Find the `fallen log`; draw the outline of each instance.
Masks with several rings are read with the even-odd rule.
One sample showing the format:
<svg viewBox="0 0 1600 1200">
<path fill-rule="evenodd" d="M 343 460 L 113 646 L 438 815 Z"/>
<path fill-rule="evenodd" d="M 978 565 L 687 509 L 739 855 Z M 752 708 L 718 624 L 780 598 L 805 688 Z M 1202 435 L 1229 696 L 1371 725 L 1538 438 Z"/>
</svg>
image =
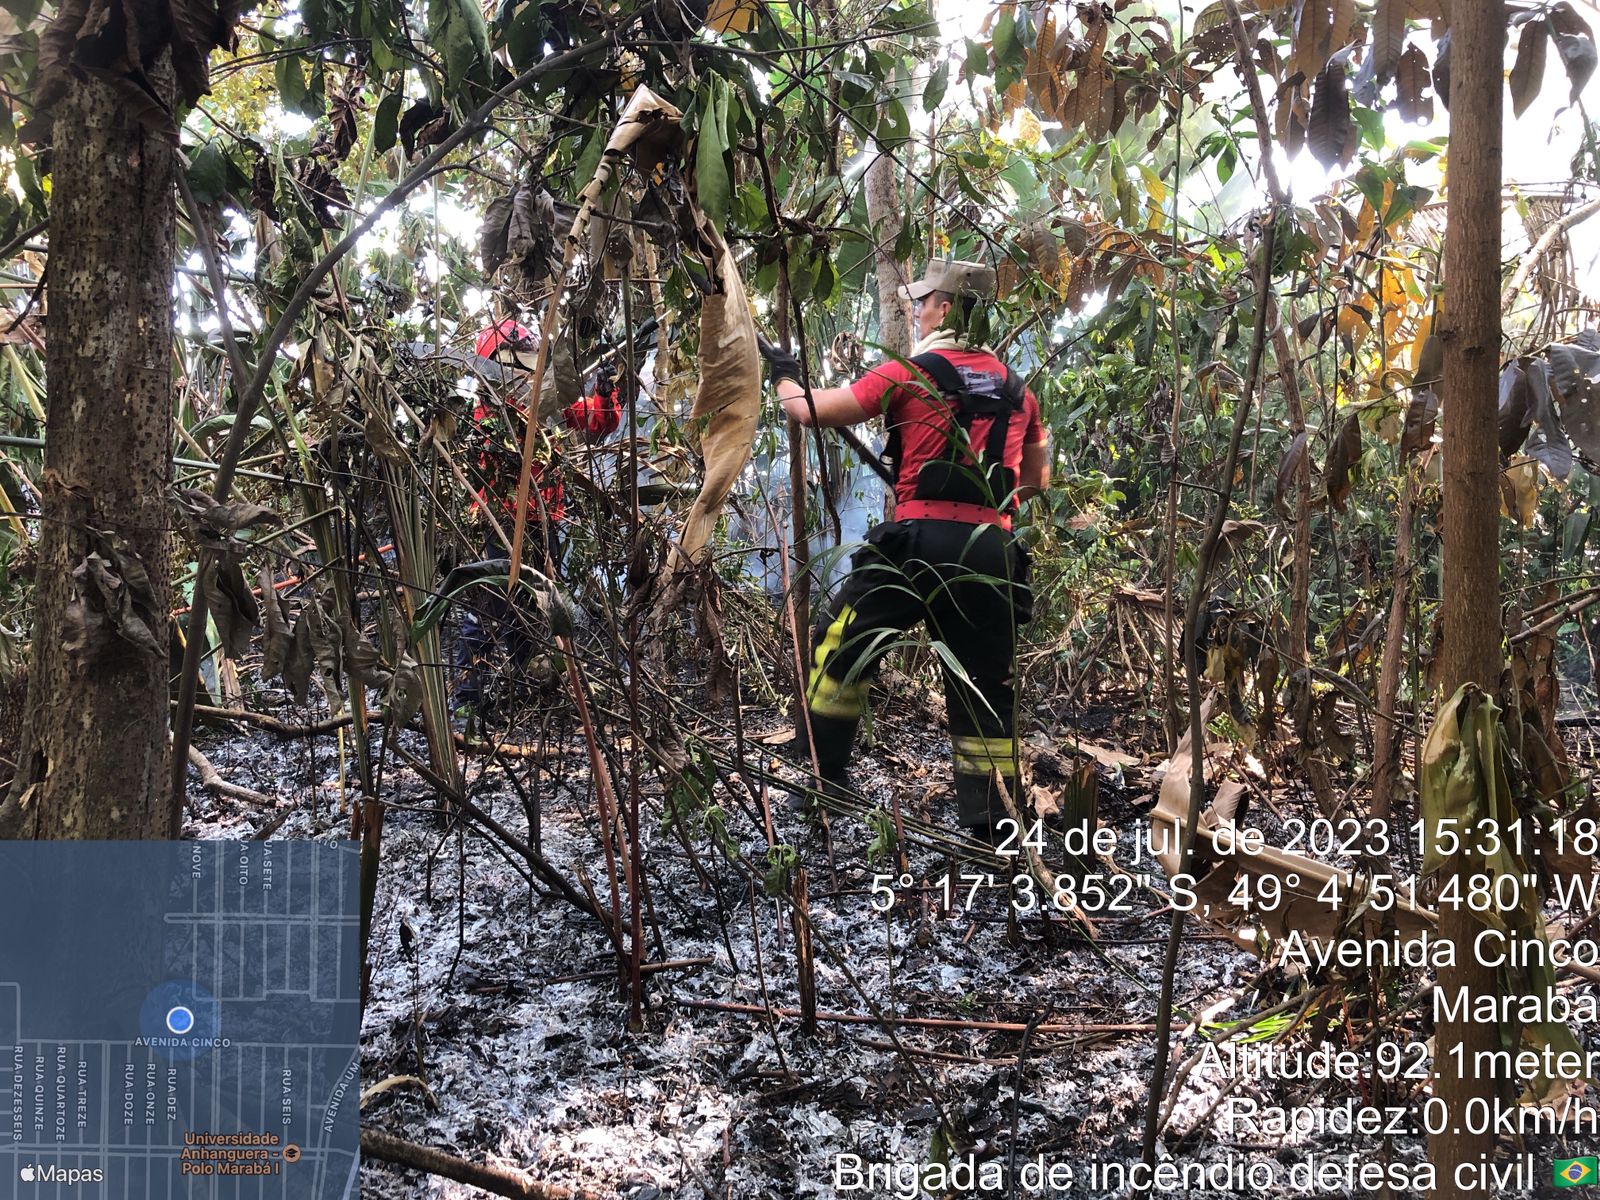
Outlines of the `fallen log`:
<svg viewBox="0 0 1600 1200">
<path fill-rule="evenodd" d="M 198 749 L 191 745 L 188 754 L 189 762 L 199 773 L 201 786 L 215 796 L 231 798 L 253 804 L 274 807 L 278 804 L 278 799 L 253 790 L 229 783 L 209 760 Z"/>
<path fill-rule="evenodd" d="M 379 1130 L 368 1128 L 361 1131 L 360 1148 L 364 1156 L 412 1168 L 474 1186 L 495 1194 L 525 1200 L 603 1200 L 600 1193 L 587 1189 L 538 1181 L 521 1171 L 468 1161 L 435 1148 L 413 1143 Z"/>
</svg>

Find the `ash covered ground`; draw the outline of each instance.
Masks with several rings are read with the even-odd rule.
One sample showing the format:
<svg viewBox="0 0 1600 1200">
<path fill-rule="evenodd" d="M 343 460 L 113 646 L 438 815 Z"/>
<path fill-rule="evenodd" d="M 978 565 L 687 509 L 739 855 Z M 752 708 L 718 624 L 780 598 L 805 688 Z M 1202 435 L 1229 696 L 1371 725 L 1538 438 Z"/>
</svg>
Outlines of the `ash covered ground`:
<svg viewBox="0 0 1600 1200">
<path fill-rule="evenodd" d="M 770 792 L 777 841 L 793 843 L 808 873 L 819 1011 L 1051 1026 L 1135 1026 L 1127 1031 L 1033 1032 L 1018 1031 L 823 1022 L 814 1037 L 794 1017 L 691 1007 L 693 1000 L 798 1010 L 796 939 L 786 911 L 694 829 L 688 846 L 659 823 L 661 788 L 645 773 L 643 830 L 653 920 L 647 920 L 647 961 L 679 963 L 649 976 L 644 1030 L 632 1033 L 610 943 L 598 920 L 525 881 L 522 862 L 468 826 L 445 827 L 430 788 L 391 755 L 386 757 L 382 866 L 370 949 L 371 983 L 363 1030 L 362 1087 L 409 1075 L 364 1101 L 363 1124 L 462 1157 L 612 1198 L 912 1197 L 909 1172 L 930 1161 L 941 1112 L 966 1138 L 952 1153 L 1017 1171 L 1018 1196 L 1096 1197 L 1128 1194 L 1090 1178 L 1091 1167 L 1136 1163 L 1154 1052 L 1153 1023 L 1169 917 L 1156 890 L 1132 889 L 1127 912 L 1100 916 L 1094 943 L 1065 918 L 1033 912 L 1008 923 L 1009 898 L 996 888 L 940 913 L 935 888 L 902 890 L 888 915 L 872 909 L 873 876 L 901 872 L 896 858 L 868 862 L 873 830 L 859 818 L 832 818 L 832 867 L 819 830 Z M 1383 1138 L 1311 1132 L 1278 1137 L 1223 1127 L 1228 1098 L 1328 1108 L 1357 1094 L 1335 1085 L 1244 1079 L 1190 1063 L 1160 1143 L 1162 1160 L 1208 1168 L 1206 1184 L 1161 1189 L 1192 1197 L 1257 1196 L 1269 1171 L 1275 1192 L 1296 1197 L 1373 1194 L 1336 1178 L 1340 1163 L 1384 1161 Z M 283 798 L 277 812 L 202 794 L 188 836 L 245 838 L 287 811 L 272 837 L 349 837 L 333 738 L 283 740 L 264 732 L 209 729 L 200 746 L 229 782 Z M 561 752 L 544 760 L 468 756 L 469 795 L 517 838 L 532 842 L 527 812 L 536 765 L 541 853 L 573 883 L 583 878 L 605 905 L 609 889 L 582 737 L 564 717 L 551 737 Z M 951 828 L 946 740 L 925 716 L 900 704 L 877 718 L 876 747 L 858 755 L 852 777 L 861 794 Z M 1271 1007 L 1298 990 L 1298 984 L 1191 920 L 1178 973 L 1178 1010 L 1226 1023 Z M 1143 765 L 1101 775 L 1099 818 L 1118 835 L 1117 862 L 1130 865 L 1153 798 L 1153 755 Z M 382 1200 L 489 1195 L 474 1187 L 366 1159 L 361 1194 Z M 752 704 L 744 713 L 750 755 L 788 775 L 779 716 Z M 727 828 L 751 863 L 766 864 L 766 840 L 747 808 L 729 805 Z M 949 872 L 950 857 L 912 844 L 906 866 L 918 885 Z M 1388 1153 L 1402 1164 L 1422 1159 L 1423 1137 L 1391 1139 Z M 1548 1154 L 1537 1155 L 1542 1186 L 1496 1188 L 1504 1197 L 1543 1194 L 1549 1186 Z M 1319 1187 L 1295 1187 L 1290 1171 L 1332 1162 Z M 1200 1040 L 1189 1026 L 1173 1055 L 1180 1072 Z M 1030 1188 L 1029 1164 L 1057 1171 L 1057 1187 Z M 400 743 L 425 761 L 421 736 L 405 732 Z M 1053 871 L 1064 865 L 1058 843 L 1043 856 Z M 1048 747 L 1036 778 L 1050 783 Z"/>
</svg>

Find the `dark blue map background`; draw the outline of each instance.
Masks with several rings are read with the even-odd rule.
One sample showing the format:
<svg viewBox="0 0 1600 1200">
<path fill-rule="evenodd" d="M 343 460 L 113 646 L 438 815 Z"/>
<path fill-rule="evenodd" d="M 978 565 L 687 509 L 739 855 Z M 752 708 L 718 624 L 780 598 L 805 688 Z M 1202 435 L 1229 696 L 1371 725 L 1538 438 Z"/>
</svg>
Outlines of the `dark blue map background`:
<svg viewBox="0 0 1600 1200">
<path fill-rule="evenodd" d="M 0 842 L 0 1196 L 101 1196 L 127 1200 L 182 1197 L 314 1198 L 355 1196 L 359 1129 L 358 851 L 354 842 Z M 298 1161 L 279 1161 L 277 1174 L 263 1177 L 182 1176 L 178 1166 L 186 1132 L 271 1133 L 298 1148 Z M 101 1179 L 66 1186 L 43 1181 L 50 1169 L 99 1170 Z M 180 1005 L 172 1020 L 185 1034 L 171 1047 L 149 1043 L 174 1036 L 165 1020 Z"/>
</svg>

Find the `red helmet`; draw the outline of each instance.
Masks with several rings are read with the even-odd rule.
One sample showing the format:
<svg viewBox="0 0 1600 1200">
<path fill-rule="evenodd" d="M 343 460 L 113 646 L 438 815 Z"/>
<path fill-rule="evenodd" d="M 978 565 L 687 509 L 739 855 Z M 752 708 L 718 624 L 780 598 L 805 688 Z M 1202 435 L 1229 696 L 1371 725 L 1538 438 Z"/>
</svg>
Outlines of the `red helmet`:
<svg viewBox="0 0 1600 1200">
<path fill-rule="evenodd" d="M 490 358 L 504 365 L 529 370 L 534 370 L 537 341 L 537 335 L 511 318 L 505 318 L 479 331 L 475 339 L 475 352 L 479 357 Z"/>
</svg>

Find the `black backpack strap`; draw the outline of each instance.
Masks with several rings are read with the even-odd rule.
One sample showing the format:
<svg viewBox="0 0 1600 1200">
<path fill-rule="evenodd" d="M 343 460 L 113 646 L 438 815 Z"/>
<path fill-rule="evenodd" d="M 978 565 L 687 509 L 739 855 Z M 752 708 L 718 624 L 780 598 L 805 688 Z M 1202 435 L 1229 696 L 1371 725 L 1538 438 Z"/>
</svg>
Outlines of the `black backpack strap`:
<svg viewBox="0 0 1600 1200">
<path fill-rule="evenodd" d="M 978 414 L 967 401 L 966 382 L 959 371 L 949 359 L 934 350 L 909 359 L 909 363 L 937 386 L 949 405 L 952 421 L 963 431 L 965 443 L 970 444 L 972 426 Z M 961 440 L 951 436 L 944 457 L 953 462 L 961 460 Z"/>
<path fill-rule="evenodd" d="M 907 361 L 936 385 L 946 397 L 958 397 L 964 390 L 964 381 L 953 363 L 943 355 L 935 351 L 929 351 L 911 358 Z"/>
<path fill-rule="evenodd" d="M 1005 446 L 1012 416 L 1023 408 L 1025 396 L 1025 384 L 1019 375 L 1009 367 L 1005 367 L 1005 378 L 1002 388 L 1002 395 L 1009 404 L 1012 411 L 1003 417 L 997 415 L 991 424 L 984 451 L 985 457 L 991 464 L 1003 464 Z"/>
<path fill-rule="evenodd" d="M 1022 409 L 1026 395 L 1026 384 L 1022 377 L 1010 367 L 1005 366 L 1005 378 L 1002 388 L 1002 394 L 1010 404 L 1014 411 Z"/>
</svg>

